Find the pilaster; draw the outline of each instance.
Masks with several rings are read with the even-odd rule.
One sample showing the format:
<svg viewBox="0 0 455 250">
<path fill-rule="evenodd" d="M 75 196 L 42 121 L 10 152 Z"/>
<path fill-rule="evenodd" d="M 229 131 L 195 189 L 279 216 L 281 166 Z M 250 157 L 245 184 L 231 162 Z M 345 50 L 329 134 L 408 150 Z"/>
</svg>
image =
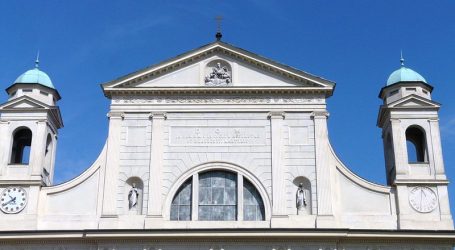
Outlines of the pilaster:
<svg viewBox="0 0 455 250">
<path fill-rule="evenodd" d="M 50 178 L 49 176 L 50 180 L 51 185 L 52 185 L 54 177 L 55 165 L 56 153 L 57 149 L 58 137 L 57 135 L 52 135 L 53 139 L 53 146 L 51 154 L 51 161 Z"/>
<path fill-rule="evenodd" d="M 10 148 L 9 150 L 10 139 L 8 133 L 8 128 L 9 122 L 7 121 L 0 120 L 0 176 L 6 174 L 6 170 L 8 163 L 9 159 L 8 159 Z"/>
<path fill-rule="evenodd" d="M 116 205 L 116 199 L 118 184 L 118 176 L 120 157 L 120 139 L 121 125 L 123 118 L 123 113 L 117 112 L 111 112 L 108 114 L 109 120 L 109 128 L 107 146 L 106 161 L 105 170 L 104 187 L 103 198 L 102 217 L 108 218 L 117 216 Z"/>
<path fill-rule="evenodd" d="M 166 118 L 166 113 L 152 113 L 150 117 L 152 122 L 152 134 L 150 155 L 149 174 L 149 180 L 150 180 L 148 196 L 148 204 L 147 217 L 162 218 L 162 206 L 161 187 L 163 156 L 163 144 L 164 122 Z"/>
<path fill-rule="evenodd" d="M 320 219 L 324 218 L 323 216 L 333 216 L 332 205 L 331 175 L 330 171 L 329 160 L 328 155 L 330 155 L 328 139 L 327 121 L 328 113 L 329 112 L 323 111 L 312 112 L 312 117 L 314 121 L 315 133 L 315 152 L 316 164 L 317 198 L 317 207 L 318 223 L 318 227 L 321 226 Z"/>
<path fill-rule="evenodd" d="M 270 112 L 268 116 L 270 120 L 271 136 L 271 146 L 272 170 L 271 168 L 272 176 L 272 217 L 281 217 L 286 216 L 286 195 L 285 176 L 286 170 L 283 161 L 283 137 L 282 133 L 283 121 L 285 117 L 285 112 Z"/>
<path fill-rule="evenodd" d="M 430 136 L 427 136 L 427 140 L 430 142 L 426 144 L 428 145 L 432 145 L 432 155 L 435 172 L 435 175 L 437 179 L 446 179 L 445 173 L 444 166 L 442 151 L 442 146 L 440 136 L 439 122 L 438 119 L 430 119 L 428 120 L 430 131 Z"/>
<path fill-rule="evenodd" d="M 46 130 L 47 122 L 43 120 L 36 122 L 36 128 L 35 133 L 36 134 L 32 135 L 31 154 L 29 162 L 31 163 L 32 176 L 41 176 L 43 170 L 42 170 L 44 162 L 45 149 L 46 139 Z"/>
<path fill-rule="evenodd" d="M 396 179 L 399 179 L 401 175 L 402 176 L 407 176 L 409 173 L 407 155 L 406 144 L 403 131 L 401 127 L 401 121 L 398 119 L 391 119 L 391 126 L 393 141 L 392 139 L 393 144 L 394 152 L 396 172 Z"/>
</svg>

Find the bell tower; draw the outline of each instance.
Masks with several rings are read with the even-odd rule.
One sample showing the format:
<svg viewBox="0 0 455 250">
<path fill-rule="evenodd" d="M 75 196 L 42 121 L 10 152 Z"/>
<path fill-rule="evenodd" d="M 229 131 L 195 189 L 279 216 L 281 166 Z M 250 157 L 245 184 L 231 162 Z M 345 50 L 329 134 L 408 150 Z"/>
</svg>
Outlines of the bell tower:
<svg viewBox="0 0 455 250">
<path fill-rule="evenodd" d="M 422 228 L 445 229 L 453 229 L 453 224 L 449 206 L 447 189 L 448 181 L 445 174 L 441 144 L 438 112 L 441 105 L 431 99 L 431 95 L 433 88 L 420 74 L 404 66 L 404 59 L 401 57 L 401 67 L 390 75 L 387 81 L 387 85 L 381 89 L 379 96 L 383 101 L 379 111 L 377 124 L 382 130 L 384 148 L 387 182 L 396 189 L 396 196 L 398 219 L 398 225 L 400 229 L 418 229 Z"/>
<path fill-rule="evenodd" d="M 27 71 L 18 77 L 11 86 L 6 89 L 8 96 L 8 101 L 0 105 L 0 187 L 4 187 L 10 185 L 17 185 L 48 186 L 52 184 L 54 169 L 54 165 L 58 131 L 59 128 L 63 127 L 63 123 L 57 101 L 60 100 L 60 96 L 48 75 L 39 69 L 39 62 L 37 58 L 35 64 L 35 68 Z"/>
</svg>

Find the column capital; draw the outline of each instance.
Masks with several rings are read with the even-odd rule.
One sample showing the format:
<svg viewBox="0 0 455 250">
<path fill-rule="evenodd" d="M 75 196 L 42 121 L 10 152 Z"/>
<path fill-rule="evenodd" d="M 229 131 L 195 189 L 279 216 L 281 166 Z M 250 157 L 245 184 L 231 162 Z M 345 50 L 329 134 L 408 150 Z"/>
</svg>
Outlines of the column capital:
<svg viewBox="0 0 455 250">
<path fill-rule="evenodd" d="M 167 119 L 167 115 L 166 112 L 152 112 L 151 114 L 150 112 L 149 118 L 152 119 Z"/>
<path fill-rule="evenodd" d="M 123 121 L 124 117 L 125 117 L 123 112 L 116 112 L 110 111 L 112 112 L 108 112 L 107 115 L 108 119 L 122 119 Z"/>
<path fill-rule="evenodd" d="M 325 111 L 313 111 L 311 114 L 311 118 L 316 119 L 327 119 L 329 116 L 330 115 L 329 112 L 328 112 L 324 110 Z"/>
<path fill-rule="evenodd" d="M 285 119 L 285 112 L 281 111 L 270 111 L 268 114 L 268 119 Z"/>
</svg>

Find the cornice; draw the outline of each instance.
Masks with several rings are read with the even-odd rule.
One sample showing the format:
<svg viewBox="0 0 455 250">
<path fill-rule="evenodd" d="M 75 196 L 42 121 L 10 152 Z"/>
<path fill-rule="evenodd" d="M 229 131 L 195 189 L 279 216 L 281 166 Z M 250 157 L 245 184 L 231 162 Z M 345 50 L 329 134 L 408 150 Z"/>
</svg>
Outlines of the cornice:
<svg viewBox="0 0 455 250">
<path fill-rule="evenodd" d="M 103 241 L 116 242 L 145 241 L 200 242 L 210 242 L 213 240 L 222 240 L 226 242 L 231 242 L 254 241 L 260 240 L 265 242 L 280 241 L 284 240 L 289 241 L 318 241 L 323 240 L 327 242 L 332 241 L 340 242 L 341 241 L 369 242 L 373 241 L 388 242 L 443 242 L 455 244 L 455 231 L 451 230 L 432 231 L 430 230 L 361 230 L 339 229 L 244 229 L 227 230 L 223 229 L 200 230 L 196 229 L 190 230 L 186 229 L 132 230 L 95 230 L 56 230 L 48 231 L 44 230 L 30 231 L 6 231 L 0 232 L 0 241 L 4 242 L 11 241 L 41 241 L 49 243 L 51 241 L 81 241 L 98 242 Z"/>
<path fill-rule="evenodd" d="M 235 94 L 239 95 L 248 94 L 318 94 L 323 95 L 326 97 L 330 97 L 333 93 L 333 88 L 329 87 L 234 87 L 229 87 L 176 87 L 160 88 L 156 87 L 138 88 L 105 88 L 104 93 L 106 97 L 111 98 L 115 96 L 136 96 L 159 95 L 191 95 L 204 94 L 202 95 L 211 94 Z"/>
</svg>

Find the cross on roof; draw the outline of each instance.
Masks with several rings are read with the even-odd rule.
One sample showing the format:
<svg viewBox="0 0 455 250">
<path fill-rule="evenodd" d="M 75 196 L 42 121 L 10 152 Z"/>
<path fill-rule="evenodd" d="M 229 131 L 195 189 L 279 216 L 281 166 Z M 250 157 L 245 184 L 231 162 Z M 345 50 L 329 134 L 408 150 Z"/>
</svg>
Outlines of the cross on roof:
<svg viewBox="0 0 455 250">
<path fill-rule="evenodd" d="M 221 23 L 223 19 L 223 17 L 221 16 L 216 16 L 215 19 L 217 23 L 217 30 L 216 37 L 217 41 L 220 41 L 222 36 L 221 31 Z"/>
</svg>

